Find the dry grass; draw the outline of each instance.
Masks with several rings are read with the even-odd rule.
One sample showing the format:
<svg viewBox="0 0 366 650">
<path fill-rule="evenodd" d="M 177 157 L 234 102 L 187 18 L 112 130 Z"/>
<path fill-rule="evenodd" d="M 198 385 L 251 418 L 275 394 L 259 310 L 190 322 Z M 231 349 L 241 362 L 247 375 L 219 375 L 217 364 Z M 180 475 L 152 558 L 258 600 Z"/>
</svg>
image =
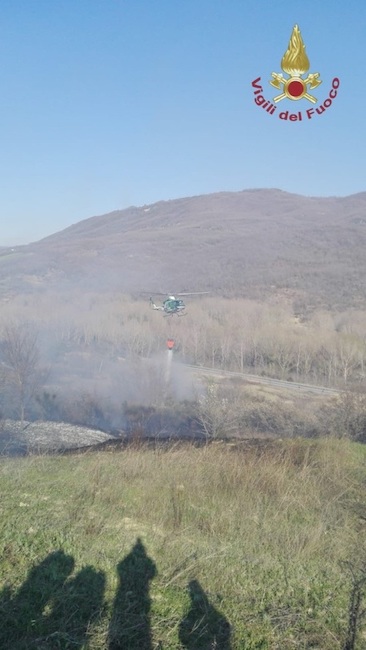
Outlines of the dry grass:
<svg viewBox="0 0 366 650">
<path fill-rule="evenodd" d="M 73 638 L 84 649 L 114 648 L 110 637 L 124 639 L 124 648 L 159 648 L 170 650 L 181 648 L 269 649 L 318 648 L 322 650 L 342 649 L 347 627 L 351 575 L 346 567 L 361 555 L 359 536 L 363 524 L 357 513 L 357 504 L 365 498 L 365 449 L 345 441 L 328 439 L 315 442 L 301 440 L 241 445 L 216 443 L 198 448 L 183 443 L 151 449 L 135 446 L 120 452 L 87 454 L 73 457 L 2 460 L 0 482 L 3 498 L 1 513 L 3 562 L 1 572 L 2 582 L 11 588 L 10 602 L 21 608 L 18 592 L 31 570 L 56 551 L 72 558 L 74 569 L 60 590 L 60 602 L 71 579 L 75 581 L 89 566 L 88 580 L 104 580 L 100 601 L 91 606 L 87 626 L 83 625 L 75 609 L 66 625 L 62 606 L 47 619 L 35 613 L 38 638 L 45 639 L 58 630 L 58 646 L 22 645 L 26 634 L 33 634 L 29 627 L 20 631 L 8 621 L 5 632 L 14 634 L 13 648 L 68 647 L 66 638 Z M 121 573 L 135 585 L 139 583 L 138 567 L 144 565 L 150 577 L 135 595 L 145 624 L 138 622 L 138 613 L 130 613 L 132 626 L 146 635 L 138 641 L 115 612 L 124 606 Z M 197 625 L 202 613 L 206 628 L 197 632 L 187 631 L 195 616 Z M 215 629 L 221 644 L 215 647 L 209 633 Z M 8 615 L 9 607 L 3 591 L 2 608 Z M 230 623 L 231 642 L 226 633 Z"/>
</svg>

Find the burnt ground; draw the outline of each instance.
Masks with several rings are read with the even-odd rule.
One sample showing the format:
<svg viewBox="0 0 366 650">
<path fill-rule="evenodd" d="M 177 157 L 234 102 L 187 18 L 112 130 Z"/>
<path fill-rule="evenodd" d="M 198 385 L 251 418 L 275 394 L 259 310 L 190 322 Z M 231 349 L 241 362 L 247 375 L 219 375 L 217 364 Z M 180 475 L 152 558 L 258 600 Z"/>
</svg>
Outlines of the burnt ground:
<svg viewBox="0 0 366 650">
<path fill-rule="evenodd" d="M 209 444 L 214 445 L 224 444 L 233 447 L 233 451 L 244 450 L 253 447 L 260 450 L 276 443 L 276 437 L 272 435 L 247 435 L 230 437 L 223 439 L 210 439 L 198 432 L 181 435 L 173 434 L 166 431 L 156 435 L 147 435 L 143 431 L 106 433 L 99 430 L 63 422 L 39 421 L 30 423 L 11 420 L 6 420 L 1 424 L 0 433 L 0 457 L 11 457 L 35 455 L 71 454 L 98 451 L 113 452 L 131 446 L 168 449 L 174 447 L 187 445 L 199 447 Z"/>
<path fill-rule="evenodd" d="M 58 453 L 74 449 L 79 449 L 102 443 L 115 439 L 115 437 L 102 431 L 63 422 L 52 422 L 48 421 L 26 422 L 22 423 L 14 420 L 6 420 L 1 424 L 0 435 L 0 455 L 7 456 L 23 456 L 31 454 L 52 453 Z"/>
</svg>

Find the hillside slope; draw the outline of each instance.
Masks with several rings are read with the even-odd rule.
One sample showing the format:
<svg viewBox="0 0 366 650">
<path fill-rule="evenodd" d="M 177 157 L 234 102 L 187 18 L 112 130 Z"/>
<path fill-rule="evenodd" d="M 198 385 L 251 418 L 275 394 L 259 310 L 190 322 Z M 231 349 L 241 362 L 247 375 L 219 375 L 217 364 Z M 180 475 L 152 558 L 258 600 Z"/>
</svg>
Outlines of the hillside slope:
<svg viewBox="0 0 366 650">
<path fill-rule="evenodd" d="M 366 271 L 366 192 L 346 197 L 315 198 L 296 195 L 273 189 L 221 193 L 159 202 L 149 206 L 134 207 L 87 219 L 38 242 L 0 251 L 0 295 L 4 297 L 36 290 L 83 290 L 87 288 L 98 292 L 110 289 L 138 295 L 142 292 L 169 292 L 207 290 L 223 295 L 265 298 L 271 292 L 287 290 L 300 302 L 334 308 L 354 307 L 363 308 L 366 303 L 366 287 L 363 281 Z"/>
</svg>

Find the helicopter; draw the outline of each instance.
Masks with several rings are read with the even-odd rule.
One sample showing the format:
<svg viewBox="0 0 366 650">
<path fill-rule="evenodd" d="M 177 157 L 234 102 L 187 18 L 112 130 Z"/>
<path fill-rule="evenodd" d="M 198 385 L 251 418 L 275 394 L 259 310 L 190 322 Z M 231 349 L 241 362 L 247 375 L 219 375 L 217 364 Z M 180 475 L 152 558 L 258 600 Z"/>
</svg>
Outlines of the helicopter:
<svg viewBox="0 0 366 650">
<path fill-rule="evenodd" d="M 175 296 L 171 295 L 167 296 L 167 298 L 163 300 L 161 305 L 156 305 L 153 299 L 150 296 L 150 304 L 152 309 L 164 312 L 164 316 L 172 316 L 175 314 L 178 316 L 182 316 L 186 315 L 182 312 L 185 310 L 186 306 L 184 302 L 181 298 L 177 298 L 176 296 L 198 295 L 209 294 L 208 290 L 207 292 L 191 292 L 179 293 Z"/>
</svg>

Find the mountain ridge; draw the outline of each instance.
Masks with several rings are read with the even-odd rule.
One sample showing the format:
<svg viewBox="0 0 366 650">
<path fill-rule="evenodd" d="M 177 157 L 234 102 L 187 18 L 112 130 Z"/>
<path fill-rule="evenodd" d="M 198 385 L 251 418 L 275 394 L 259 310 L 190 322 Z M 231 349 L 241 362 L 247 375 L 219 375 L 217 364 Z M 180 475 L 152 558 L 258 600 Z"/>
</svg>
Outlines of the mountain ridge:
<svg viewBox="0 0 366 650">
<path fill-rule="evenodd" d="M 313 304 L 338 307 L 343 304 L 359 308 L 366 306 L 366 293 L 362 279 L 366 272 L 366 192 L 340 197 L 311 197 L 289 193 L 279 189 L 250 189 L 237 192 L 223 192 L 158 202 L 138 207 L 134 206 L 85 219 L 31 244 L 0 250 L 0 294 L 60 288 L 82 290 L 87 286 L 97 291 L 114 290 L 137 294 L 145 289 L 153 291 L 208 290 L 221 295 L 264 297 L 274 290 L 291 289 Z"/>
</svg>

